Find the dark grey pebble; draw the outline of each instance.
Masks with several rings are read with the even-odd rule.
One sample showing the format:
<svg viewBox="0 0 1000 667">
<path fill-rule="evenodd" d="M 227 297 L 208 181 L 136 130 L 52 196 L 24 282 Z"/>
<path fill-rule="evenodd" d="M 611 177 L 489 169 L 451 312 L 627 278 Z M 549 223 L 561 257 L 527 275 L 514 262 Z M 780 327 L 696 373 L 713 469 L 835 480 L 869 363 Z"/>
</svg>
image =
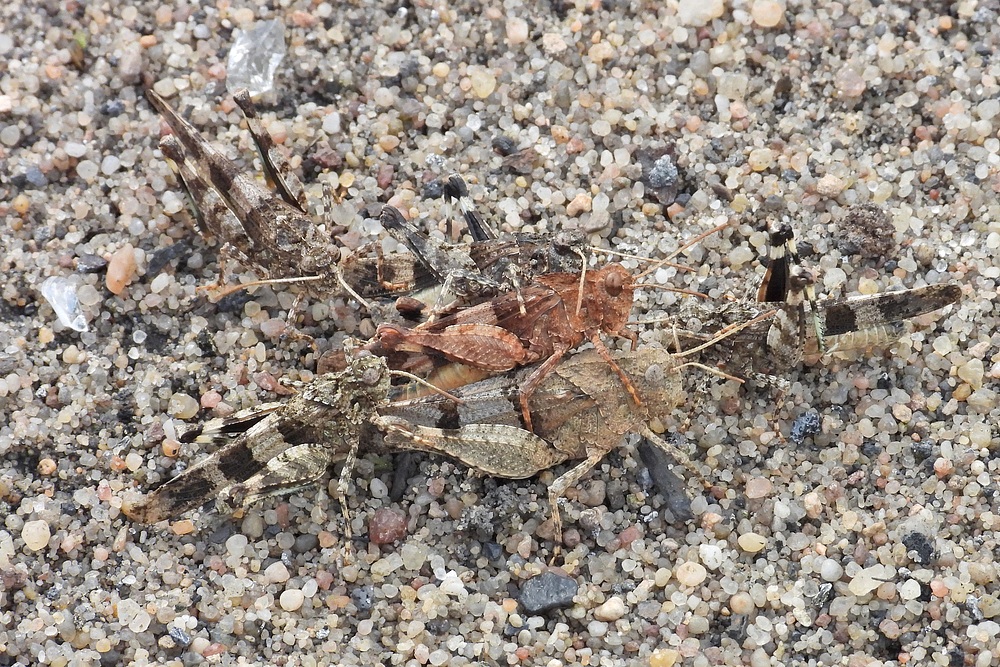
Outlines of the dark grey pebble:
<svg viewBox="0 0 1000 667">
<path fill-rule="evenodd" d="M 573 599 L 579 589 L 576 581 L 568 576 L 551 571 L 547 571 L 525 582 L 521 588 L 518 602 L 527 614 L 534 615 L 546 612 L 554 609 L 568 607 L 573 604 Z"/>
</svg>

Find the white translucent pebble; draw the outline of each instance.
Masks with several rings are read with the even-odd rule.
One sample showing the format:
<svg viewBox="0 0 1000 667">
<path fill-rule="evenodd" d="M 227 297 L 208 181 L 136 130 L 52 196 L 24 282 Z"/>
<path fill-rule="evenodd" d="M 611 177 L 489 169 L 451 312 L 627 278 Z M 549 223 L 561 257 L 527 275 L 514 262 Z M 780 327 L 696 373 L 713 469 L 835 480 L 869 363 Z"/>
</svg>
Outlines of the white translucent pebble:
<svg viewBox="0 0 1000 667">
<path fill-rule="evenodd" d="M 109 155 L 104 157 L 101 163 L 101 172 L 105 175 L 110 175 L 117 171 L 120 166 L 120 161 L 117 156 Z"/>
<path fill-rule="evenodd" d="M 284 36 L 284 26 L 281 20 L 259 21 L 246 30 L 236 30 L 227 65 L 227 87 L 231 92 L 246 87 L 252 95 L 256 96 L 269 92 L 273 87 L 274 75 L 286 52 Z"/>
<path fill-rule="evenodd" d="M 820 574 L 823 580 L 829 582 L 835 582 L 840 580 L 844 573 L 844 568 L 835 560 L 827 557 L 823 562 L 820 568 Z"/>
<path fill-rule="evenodd" d="M 83 314 L 80 310 L 76 285 L 66 278 L 53 276 L 46 279 L 40 286 L 40 291 L 42 295 L 54 310 L 60 322 L 65 326 L 79 332 L 87 331 L 89 327 Z"/>
<path fill-rule="evenodd" d="M 710 544 L 704 544 L 699 546 L 699 557 L 701 561 L 708 569 L 715 570 L 719 568 L 724 561 L 722 549 L 716 545 Z"/>
<path fill-rule="evenodd" d="M 323 120 L 322 127 L 323 131 L 329 134 L 339 134 L 341 129 L 341 120 L 339 112 L 333 112 L 326 115 Z"/>
<path fill-rule="evenodd" d="M 67 155 L 74 158 L 79 158 L 86 154 L 86 145 L 78 142 L 68 142 L 64 145 L 64 149 Z"/>
</svg>

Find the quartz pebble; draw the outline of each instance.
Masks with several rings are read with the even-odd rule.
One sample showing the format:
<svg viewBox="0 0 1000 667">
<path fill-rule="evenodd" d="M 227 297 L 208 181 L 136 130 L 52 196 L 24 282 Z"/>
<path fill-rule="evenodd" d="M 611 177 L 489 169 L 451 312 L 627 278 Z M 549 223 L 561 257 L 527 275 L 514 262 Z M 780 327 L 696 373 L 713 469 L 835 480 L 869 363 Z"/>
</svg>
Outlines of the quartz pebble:
<svg viewBox="0 0 1000 667">
<path fill-rule="evenodd" d="M 185 393 L 176 393 L 171 396 L 168 404 L 167 411 L 170 415 L 179 419 L 192 419 L 198 412 L 199 408 L 199 404 L 197 400 Z"/>
<path fill-rule="evenodd" d="M 746 484 L 745 491 L 747 498 L 752 499 L 758 499 L 766 497 L 772 493 L 773 489 L 773 485 L 768 479 L 760 477 L 755 477 L 748 480 Z"/>
<path fill-rule="evenodd" d="M 108 264 L 106 279 L 106 285 L 109 291 L 117 295 L 121 294 L 134 277 L 137 267 L 134 248 L 127 244 L 117 250 L 112 256 Z"/>
<path fill-rule="evenodd" d="M 681 585 L 691 587 L 700 585 L 707 577 L 707 571 L 705 567 L 699 563 L 688 561 L 681 564 L 676 570 L 675 575 L 678 581 Z"/>
<path fill-rule="evenodd" d="M 613 596 L 594 610 L 594 617 L 598 620 L 606 622 L 614 622 L 626 614 L 627 610 L 626 606 L 623 600 L 617 596 Z"/>
<path fill-rule="evenodd" d="M 756 0 L 751 7 L 751 17 L 756 24 L 762 27 L 768 28 L 777 26 L 780 22 L 783 16 L 783 8 L 781 4 L 774 0 Z"/>
<path fill-rule="evenodd" d="M 42 550 L 48 545 L 51 535 L 50 528 L 47 522 L 43 520 L 25 521 L 21 531 L 21 536 L 24 541 L 25 545 L 29 550 L 36 551 Z"/>
<path fill-rule="evenodd" d="M 739 536 L 737 541 L 741 549 L 749 553 L 757 553 L 764 549 L 767 543 L 765 537 L 753 532 L 748 532 Z"/>
<path fill-rule="evenodd" d="M 289 589 L 282 592 L 279 598 L 279 604 L 282 609 L 286 611 L 295 611 L 301 608 L 304 602 L 305 597 L 302 591 L 298 589 Z"/>
</svg>

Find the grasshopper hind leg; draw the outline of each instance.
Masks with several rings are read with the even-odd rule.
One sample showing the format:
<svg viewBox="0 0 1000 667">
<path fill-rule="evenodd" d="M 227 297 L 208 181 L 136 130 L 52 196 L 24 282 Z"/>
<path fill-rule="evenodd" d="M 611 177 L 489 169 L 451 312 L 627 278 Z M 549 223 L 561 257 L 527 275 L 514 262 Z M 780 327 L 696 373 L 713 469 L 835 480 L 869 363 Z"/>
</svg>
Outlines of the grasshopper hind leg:
<svg viewBox="0 0 1000 667">
<path fill-rule="evenodd" d="M 251 136 L 260 155 L 264 172 L 268 181 L 285 202 L 302 212 L 307 214 L 307 203 L 303 186 L 297 177 L 293 174 L 285 157 L 277 148 L 268 132 L 264 129 L 247 89 L 241 88 L 234 93 L 233 99 L 240 108 L 247 120 Z"/>
<path fill-rule="evenodd" d="M 221 493 L 218 499 L 219 505 L 230 510 L 251 505 L 265 498 L 282 495 L 315 486 L 326 473 L 328 468 L 336 460 L 331 454 L 330 448 L 320 444 L 302 444 L 290 448 L 270 460 L 262 470 L 241 483 L 232 485 Z"/>
</svg>

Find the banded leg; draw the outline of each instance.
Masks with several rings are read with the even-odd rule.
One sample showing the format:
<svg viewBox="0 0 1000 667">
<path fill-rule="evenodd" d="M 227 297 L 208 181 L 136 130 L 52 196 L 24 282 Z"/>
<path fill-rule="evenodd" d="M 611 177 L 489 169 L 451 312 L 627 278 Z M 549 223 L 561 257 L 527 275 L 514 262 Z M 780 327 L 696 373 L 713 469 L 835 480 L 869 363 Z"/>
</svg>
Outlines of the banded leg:
<svg viewBox="0 0 1000 667">
<path fill-rule="evenodd" d="M 302 212 L 307 214 L 307 203 L 303 186 L 291 170 L 285 157 L 277 148 L 268 132 L 264 129 L 247 89 L 241 88 L 234 93 L 233 98 L 246 118 L 251 136 L 260 155 L 265 175 L 268 182 L 279 194 L 285 202 Z"/>
<path fill-rule="evenodd" d="M 444 189 L 445 194 L 457 203 L 466 223 L 471 236 L 478 242 L 493 240 L 497 239 L 497 234 L 482 218 L 476 211 L 468 191 L 467 184 L 459 174 L 452 174 L 446 181 Z"/>
</svg>

